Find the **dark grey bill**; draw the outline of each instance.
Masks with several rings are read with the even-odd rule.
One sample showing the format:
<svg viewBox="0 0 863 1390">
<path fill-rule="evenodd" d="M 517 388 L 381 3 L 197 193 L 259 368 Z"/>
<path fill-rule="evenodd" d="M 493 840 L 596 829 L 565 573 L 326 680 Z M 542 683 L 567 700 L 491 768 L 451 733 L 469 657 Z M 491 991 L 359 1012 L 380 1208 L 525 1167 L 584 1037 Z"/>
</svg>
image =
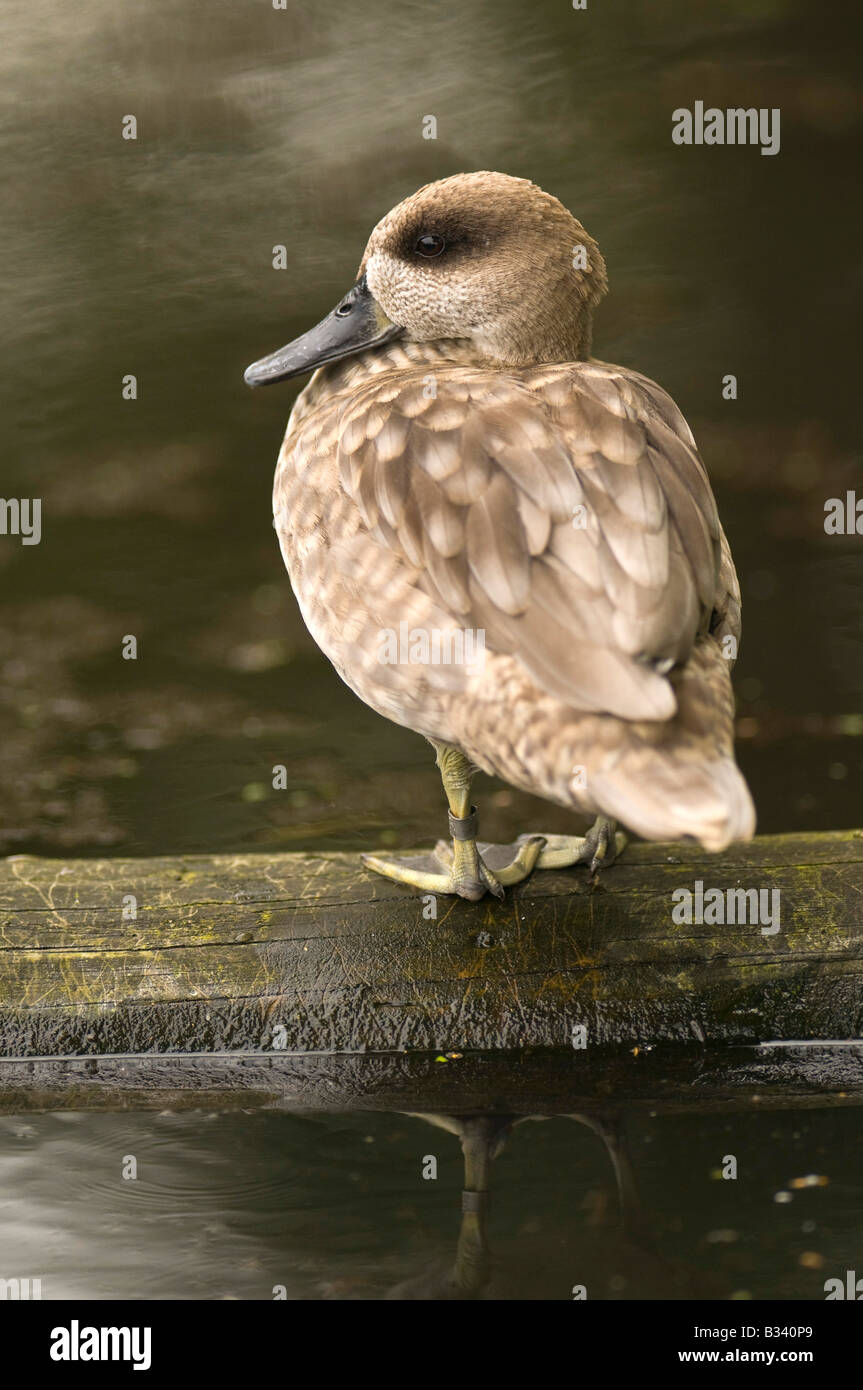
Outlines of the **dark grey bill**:
<svg viewBox="0 0 863 1390">
<path fill-rule="evenodd" d="M 364 349 L 388 342 L 401 334 L 403 329 L 389 321 L 370 291 L 364 274 L 339 305 L 316 326 L 278 351 L 250 365 L 244 373 L 245 382 L 252 387 L 278 382 L 313 370 L 323 365 L 352 355 Z"/>
</svg>

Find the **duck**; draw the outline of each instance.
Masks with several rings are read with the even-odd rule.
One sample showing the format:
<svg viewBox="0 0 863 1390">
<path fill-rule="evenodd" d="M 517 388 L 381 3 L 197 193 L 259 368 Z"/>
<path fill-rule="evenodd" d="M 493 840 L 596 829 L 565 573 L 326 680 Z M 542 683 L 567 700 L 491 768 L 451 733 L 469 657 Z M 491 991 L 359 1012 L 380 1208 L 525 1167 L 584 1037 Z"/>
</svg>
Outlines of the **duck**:
<svg viewBox="0 0 863 1390">
<path fill-rule="evenodd" d="M 341 679 L 373 710 L 431 742 L 447 799 L 449 835 L 422 855 L 363 855 L 367 868 L 425 894 L 499 898 L 535 871 L 586 864 L 594 875 L 622 851 L 626 831 L 653 841 L 692 840 L 711 853 L 754 835 L 755 813 L 749 789 L 735 762 L 732 672 L 740 637 L 740 588 L 707 473 L 686 420 L 670 396 L 644 374 L 591 357 L 593 315 L 609 284 L 597 242 L 559 200 L 525 178 L 479 170 L 427 183 L 388 212 L 371 232 L 352 288 L 316 326 L 246 369 L 245 381 L 255 388 L 314 373 L 293 406 L 276 467 L 273 496 L 274 525 L 302 618 Z M 482 842 L 471 790 L 477 770 L 593 820 L 587 835 L 524 833 L 511 846 Z"/>
</svg>

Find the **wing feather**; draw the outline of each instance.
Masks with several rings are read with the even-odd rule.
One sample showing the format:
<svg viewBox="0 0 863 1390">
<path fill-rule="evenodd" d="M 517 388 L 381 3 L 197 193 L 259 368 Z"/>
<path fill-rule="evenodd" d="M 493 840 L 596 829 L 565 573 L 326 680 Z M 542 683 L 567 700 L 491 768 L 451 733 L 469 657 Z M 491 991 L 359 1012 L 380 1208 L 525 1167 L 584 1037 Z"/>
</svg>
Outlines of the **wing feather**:
<svg viewBox="0 0 863 1390">
<path fill-rule="evenodd" d="M 631 719 L 669 719 L 677 706 L 667 670 L 687 661 L 699 632 L 739 632 L 739 594 L 710 486 L 684 418 L 660 388 L 640 375 L 594 362 L 495 372 L 449 365 L 435 371 L 435 395 L 426 399 L 421 369 L 401 369 L 399 392 L 391 393 L 393 374 L 383 373 L 352 395 L 341 416 L 338 451 L 341 486 L 358 508 L 364 526 L 398 550 L 414 572 L 412 578 L 454 622 L 484 631 L 486 650 L 513 653 L 541 688 L 583 712 L 604 712 Z"/>
</svg>

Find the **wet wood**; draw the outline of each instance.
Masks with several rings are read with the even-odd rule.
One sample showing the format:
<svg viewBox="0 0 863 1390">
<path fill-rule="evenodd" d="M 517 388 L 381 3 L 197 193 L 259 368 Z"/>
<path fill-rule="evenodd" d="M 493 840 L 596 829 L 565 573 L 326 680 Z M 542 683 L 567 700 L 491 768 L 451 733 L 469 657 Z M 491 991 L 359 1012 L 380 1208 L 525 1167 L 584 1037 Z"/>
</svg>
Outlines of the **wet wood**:
<svg viewBox="0 0 863 1390">
<path fill-rule="evenodd" d="M 500 1114 L 606 1114 L 617 1109 L 645 1109 L 654 1114 L 780 1109 L 804 1109 L 863 1104 L 863 1043 L 819 1042 L 740 1046 L 662 1045 L 648 1049 L 602 1047 L 589 1052 L 533 1051 L 464 1054 L 450 1058 L 440 1053 L 285 1054 L 281 1052 L 161 1053 L 16 1059 L 0 1057 L 0 1113 L 53 1110 L 156 1110 L 283 1108 L 292 1112 L 366 1110 L 472 1115 L 492 1112 Z"/>
<path fill-rule="evenodd" d="M 688 1060 L 667 1093 L 654 1066 L 651 1095 L 667 1102 L 693 1081 L 716 1048 L 738 1048 L 738 1076 L 764 1065 L 760 1044 L 818 1040 L 828 1046 L 830 1087 L 860 1091 L 863 1020 L 863 831 L 763 838 L 715 858 L 681 846 L 631 845 L 594 887 L 583 870 L 539 873 L 500 903 L 438 900 L 436 921 L 421 897 L 364 870 L 354 855 L 261 855 L 60 861 L 18 856 L 0 863 L 0 1058 L 0 1090 L 93 1089 L 95 1071 L 103 1093 L 182 1090 L 321 1098 L 345 1088 L 379 1097 L 401 1094 L 398 1067 L 409 1061 L 454 1078 L 460 1059 L 436 1064 L 435 1055 L 546 1051 L 569 1068 L 566 1094 L 599 1095 L 618 1066 L 616 1088 L 637 1095 L 653 1054 Z M 765 932 L 760 924 L 675 923 L 674 890 L 694 890 L 698 881 L 708 888 L 779 891 L 780 930 Z M 793 1067 L 797 1095 L 824 1073 L 825 1047 L 813 1073 L 805 1054 Z M 384 1058 L 377 1072 L 355 1060 L 362 1052 Z"/>
</svg>

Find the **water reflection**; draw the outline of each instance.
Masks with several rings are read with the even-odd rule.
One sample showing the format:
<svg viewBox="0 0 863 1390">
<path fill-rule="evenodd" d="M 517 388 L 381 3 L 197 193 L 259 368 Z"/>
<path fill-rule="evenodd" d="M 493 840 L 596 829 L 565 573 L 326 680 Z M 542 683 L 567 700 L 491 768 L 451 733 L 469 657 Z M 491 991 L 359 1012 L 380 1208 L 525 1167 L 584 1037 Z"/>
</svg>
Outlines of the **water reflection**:
<svg viewBox="0 0 863 1390">
<path fill-rule="evenodd" d="M 542 1119 L 539 1115 L 276 1114 L 257 1111 L 138 1115 L 55 1114 L 0 1118 L 0 1277 L 42 1277 L 43 1297 L 272 1299 L 278 1288 L 290 1299 L 571 1299 L 582 1285 L 589 1299 L 824 1298 L 824 1281 L 859 1266 L 863 1157 L 858 1108 L 759 1111 L 757 1106 L 714 1113 L 653 1114 L 637 1107 Z M 128 1182 L 120 1175 L 127 1155 L 137 1156 L 138 1178 Z M 725 1181 L 721 1171 L 727 1154 L 737 1155 L 738 1177 Z M 464 1189 L 487 1196 L 462 1211 Z M 423 1179 L 429 1155 L 437 1159 L 437 1179 Z"/>
<path fill-rule="evenodd" d="M 545 1116 L 476 1116 L 456 1117 L 425 1115 L 416 1117 L 458 1135 L 464 1159 L 461 1225 L 452 1266 L 435 1266 L 398 1284 L 385 1296 L 392 1299 L 461 1300 L 525 1296 L 522 1262 L 510 1258 L 507 1268 L 496 1267 L 488 1235 L 488 1214 L 492 1193 L 492 1164 L 504 1150 L 516 1126 L 549 1118 Z M 657 1231 L 640 1198 L 623 1113 L 613 1108 L 603 1114 L 560 1116 L 586 1127 L 602 1141 L 615 1182 L 618 1213 L 617 1229 L 607 1237 L 605 1248 L 622 1270 L 639 1269 L 639 1288 L 629 1296 L 670 1298 L 727 1297 L 732 1290 L 702 1271 L 679 1260 L 666 1260 L 660 1252 Z M 592 1277 L 589 1284 L 576 1282 L 568 1296 L 578 1301 L 597 1296 L 597 1286 Z M 630 1280 L 620 1273 L 610 1276 L 610 1291 L 620 1293 L 630 1287 Z"/>
</svg>

